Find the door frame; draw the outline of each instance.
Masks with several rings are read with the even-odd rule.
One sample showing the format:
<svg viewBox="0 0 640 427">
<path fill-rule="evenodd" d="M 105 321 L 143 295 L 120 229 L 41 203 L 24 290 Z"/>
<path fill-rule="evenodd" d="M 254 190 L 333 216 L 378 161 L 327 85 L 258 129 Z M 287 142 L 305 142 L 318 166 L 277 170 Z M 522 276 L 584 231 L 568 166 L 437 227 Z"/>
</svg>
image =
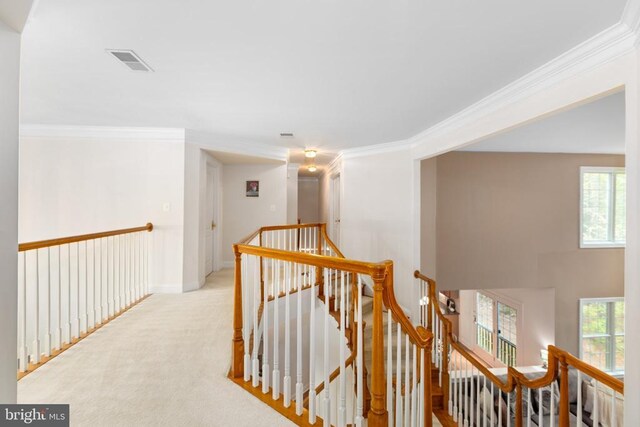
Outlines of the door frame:
<svg viewBox="0 0 640 427">
<path fill-rule="evenodd" d="M 338 229 L 338 233 L 336 237 L 336 217 L 335 194 L 336 190 L 338 191 L 338 224 L 341 224 L 342 196 L 342 177 L 340 172 L 335 172 L 329 176 L 330 183 L 329 206 L 329 233 L 331 240 L 339 247 L 340 245 L 341 231 L 341 225 L 337 227 Z M 338 179 L 337 188 L 336 187 L 336 179 Z"/>
<path fill-rule="evenodd" d="M 208 236 L 203 235 L 203 272 L 205 277 L 212 272 L 217 272 L 223 267 L 222 256 L 222 223 L 221 170 L 221 165 L 209 156 L 205 156 L 203 175 L 204 181 L 202 202 L 203 204 L 201 212 L 202 218 L 202 227 L 201 232 L 209 231 L 212 221 L 217 225 L 211 236 L 213 240 L 212 245 L 212 271 L 207 273 L 207 242 Z M 213 218 L 208 217 L 209 212 L 207 204 L 210 199 L 213 204 L 212 214 Z M 213 194 L 206 194 L 209 189 Z M 212 181 L 211 186 L 208 180 Z"/>
</svg>

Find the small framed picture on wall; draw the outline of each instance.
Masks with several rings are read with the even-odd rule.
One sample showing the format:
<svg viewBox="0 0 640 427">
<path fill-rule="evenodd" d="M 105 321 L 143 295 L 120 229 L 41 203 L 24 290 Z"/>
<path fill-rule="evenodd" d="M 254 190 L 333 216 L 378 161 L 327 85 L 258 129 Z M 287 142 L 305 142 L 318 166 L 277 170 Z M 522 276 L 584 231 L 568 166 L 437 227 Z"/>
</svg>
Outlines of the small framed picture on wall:
<svg viewBox="0 0 640 427">
<path fill-rule="evenodd" d="M 246 197 L 259 197 L 259 181 L 255 180 L 251 180 L 253 181 L 246 181 Z"/>
</svg>

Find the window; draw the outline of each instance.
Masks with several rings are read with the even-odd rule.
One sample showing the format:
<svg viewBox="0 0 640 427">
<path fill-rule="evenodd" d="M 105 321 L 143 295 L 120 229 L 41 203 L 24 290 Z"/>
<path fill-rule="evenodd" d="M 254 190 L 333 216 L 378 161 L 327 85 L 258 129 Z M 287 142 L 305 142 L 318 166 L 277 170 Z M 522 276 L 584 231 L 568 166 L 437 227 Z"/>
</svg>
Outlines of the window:
<svg viewBox="0 0 640 427">
<path fill-rule="evenodd" d="M 607 299 L 580 299 L 580 358 L 586 362 L 602 370 L 610 372 L 620 372 L 624 370 L 624 298 L 609 298 Z"/>
<path fill-rule="evenodd" d="M 626 239 L 626 174 L 624 168 L 597 167 L 581 167 L 581 222 L 580 247 L 584 248 L 593 247 L 624 247 Z"/>
<path fill-rule="evenodd" d="M 476 301 L 476 346 L 490 355 L 492 359 L 495 359 L 508 366 L 515 366 L 517 361 L 517 321 L 518 323 L 517 309 L 501 301 L 496 297 L 491 297 L 483 293 L 477 292 Z"/>
</svg>

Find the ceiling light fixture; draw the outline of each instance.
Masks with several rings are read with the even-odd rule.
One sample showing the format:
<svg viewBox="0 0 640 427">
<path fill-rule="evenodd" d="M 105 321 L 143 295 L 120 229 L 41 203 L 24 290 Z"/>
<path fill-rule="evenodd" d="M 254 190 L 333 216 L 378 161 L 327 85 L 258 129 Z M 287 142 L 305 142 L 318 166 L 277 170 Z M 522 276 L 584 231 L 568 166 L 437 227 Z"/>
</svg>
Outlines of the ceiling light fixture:
<svg viewBox="0 0 640 427">
<path fill-rule="evenodd" d="M 311 165 L 307 167 L 307 170 L 310 172 L 315 172 L 317 169 L 315 165 Z"/>
<path fill-rule="evenodd" d="M 317 154 L 317 152 L 316 150 L 308 149 L 304 151 L 306 159 L 307 158 L 315 158 Z"/>
</svg>

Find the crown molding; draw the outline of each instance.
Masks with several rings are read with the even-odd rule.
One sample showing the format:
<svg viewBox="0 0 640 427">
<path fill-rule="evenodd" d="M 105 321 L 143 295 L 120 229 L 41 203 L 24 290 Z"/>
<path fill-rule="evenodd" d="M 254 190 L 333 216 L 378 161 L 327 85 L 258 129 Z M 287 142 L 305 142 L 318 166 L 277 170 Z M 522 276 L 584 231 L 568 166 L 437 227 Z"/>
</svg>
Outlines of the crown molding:
<svg viewBox="0 0 640 427">
<path fill-rule="evenodd" d="M 288 162 L 289 152 L 289 148 L 275 146 L 249 141 L 235 137 L 220 135 L 208 132 L 186 129 L 186 142 L 193 143 L 198 145 L 202 148 L 210 150 L 236 154 L 247 155 L 286 162 Z"/>
<path fill-rule="evenodd" d="M 185 129 L 179 128 L 159 128 L 125 127 L 86 126 L 46 125 L 26 124 L 20 127 L 20 137 L 37 138 L 66 139 L 105 140 L 143 140 L 166 141 L 185 142 Z"/>
<path fill-rule="evenodd" d="M 582 73 L 587 72 L 632 52 L 635 46 L 638 36 L 627 24 L 622 22 L 612 26 L 584 42 L 560 55 L 547 63 L 465 109 L 409 139 L 410 145 L 415 148 L 428 143 L 431 139 L 461 128 L 466 125 L 474 122 L 491 113 L 504 108 L 516 102 L 523 100 L 544 89 Z M 633 13 L 638 12 L 633 8 Z"/>
<path fill-rule="evenodd" d="M 631 52 L 634 48 L 637 37 L 627 24 L 619 23 L 607 29 L 588 40 L 562 54 L 549 62 L 465 109 L 410 139 L 414 148 L 426 143 L 431 139 L 442 135 L 474 122 L 491 113 L 506 107 L 511 104 L 522 100 L 540 91 L 564 80 L 582 73 L 587 72 Z"/>
<path fill-rule="evenodd" d="M 635 45 L 637 46 L 640 42 L 640 0 L 628 0 L 625 6 L 625 8 L 622 16 L 621 23 L 626 25 L 636 36 Z"/>
<path fill-rule="evenodd" d="M 342 158 L 347 159 L 393 152 L 410 149 L 414 146 L 414 142 L 409 139 L 405 140 L 401 140 L 397 141 L 366 146 L 347 149 L 341 151 Z"/>
<path fill-rule="evenodd" d="M 342 168 L 343 158 L 343 154 L 341 151 L 324 169 L 323 174 L 327 174 L 332 175 L 336 173 L 336 172 L 340 172 Z"/>
</svg>

